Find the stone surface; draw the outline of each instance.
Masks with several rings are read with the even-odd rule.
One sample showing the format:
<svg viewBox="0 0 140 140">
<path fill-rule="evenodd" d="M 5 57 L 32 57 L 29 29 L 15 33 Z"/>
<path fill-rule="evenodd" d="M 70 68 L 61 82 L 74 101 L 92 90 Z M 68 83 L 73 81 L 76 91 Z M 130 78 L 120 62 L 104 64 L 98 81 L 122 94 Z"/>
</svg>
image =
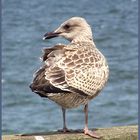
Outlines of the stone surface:
<svg viewBox="0 0 140 140">
<path fill-rule="evenodd" d="M 45 133 L 38 133 L 28 134 L 10 135 L 6 135 L 2 136 L 2 140 L 44 140 L 42 139 L 47 140 L 97 140 L 95 139 L 90 137 L 79 132 L 67 133 L 53 132 L 49 132 Z M 138 126 L 136 125 L 132 125 L 134 126 L 123 126 L 107 128 L 99 128 L 95 130 L 98 135 L 103 136 L 99 139 L 102 140 L 138 140 Z M 37 136 L 41 136 L 42 137 L 37 137 Z"/>
</svg>

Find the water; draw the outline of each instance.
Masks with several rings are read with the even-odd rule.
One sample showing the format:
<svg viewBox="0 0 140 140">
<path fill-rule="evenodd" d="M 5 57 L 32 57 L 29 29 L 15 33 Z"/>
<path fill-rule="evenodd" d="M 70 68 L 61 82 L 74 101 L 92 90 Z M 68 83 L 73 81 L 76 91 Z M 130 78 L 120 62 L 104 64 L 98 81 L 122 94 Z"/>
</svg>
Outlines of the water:
<svg viewBox="0 0 140 140">
<path fill-rule="evenodd" d="M 90 102 L 89 107 L 89 127 L 109 127 L 113 126 L 137 124 L 137 118 L 138 110 L 137 112 L 138 90 L 138 66 L 137 61 L 138 51 L 138 47 L 137 34 L 138 36 L 137 21 L 138 18 L 137 13 L 137 0 L 123 0 L 125 1 L 117 0 L 118 1 L 106 0 L 102 1 L 96 0 L 67 1 L 63 0 L 59 1 L 53 0 L 38 0 L 30 1 L 26 0 L 22 1 L 16 0 L 3 0 L 2 5 L 3 8 L 2 13 L 2 61 L 2 93 L 3 91 L 2 100 L 2 126 L 3 134 L 41 132 L 60 129 L 62 126 L 62 114 L 59 106 L 49 100 L 40 98 L 39 96 L 31 92 L 29 85 L 32 79 L 32 75 L 41 65 L 39 58 L 42 55 L 41 48 L 51 46 L 59 42 L 68 43 L 68 42 L 61 38 L 55 38 L 46 42 L 42 41 L 42 37 L 46 32 L 57 28 L 58 25 L 67 19 L 73 16 L 80 16 L 85 17 L 91 26 L 92 26 L 94 38 L 96 45 L 107 58 L 110 69 L 110 77 L 107 85 L 99 96 Z M 82 106 L 78 108 L 67 111 L 67 119 L 68 127 L 75 129 L 84 127 L 84 117 L 83 108 Z"/>
</svg>

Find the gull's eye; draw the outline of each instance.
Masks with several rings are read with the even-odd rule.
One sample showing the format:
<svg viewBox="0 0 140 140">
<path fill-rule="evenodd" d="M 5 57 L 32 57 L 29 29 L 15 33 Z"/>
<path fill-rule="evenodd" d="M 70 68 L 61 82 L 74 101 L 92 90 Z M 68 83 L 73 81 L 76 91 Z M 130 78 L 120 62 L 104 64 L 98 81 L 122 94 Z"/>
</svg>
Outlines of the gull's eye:
<svg viewBox="0 0 140 140">
<path fill-rule="evenodd" d="M 66 24 L 65 26 L 64 24 L 64 29 L 69 29 L 70 27 L 70 25 Z"/>
</svg>

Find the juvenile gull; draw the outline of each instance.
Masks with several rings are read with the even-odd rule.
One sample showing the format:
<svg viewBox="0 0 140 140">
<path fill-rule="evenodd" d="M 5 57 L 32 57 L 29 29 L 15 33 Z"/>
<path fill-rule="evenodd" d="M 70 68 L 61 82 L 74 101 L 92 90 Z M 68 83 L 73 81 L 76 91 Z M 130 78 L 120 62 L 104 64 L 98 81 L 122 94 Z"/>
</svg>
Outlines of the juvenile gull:
<svg viewBox="0 0 140 140">
<path fill-rule="evenodd" d="M 51 32 L 45 34 L 43 38 L 44 40 L 49 39 L 56 37 L 61 36 L 65 38 L 71 42 L 67 45 L 63 44 L 57 44 L 53 47 L 44 49 L 44 53 L 42 57 L 44 64 L 35 74 L 34 80 L 30 86 L 33 92 L 38 93 L 41 97 L 45 97 L 55 102 L 62 107 L 63 117 L 63 132 L 69 131 L 66 126 L 65 115 L 65 111 L 66 109 L 78 107 L 80 105 L 84 105 L 85 117 L 85 124 L 84 133 L 93 137 L 98 138 L 100 137 L 92 131 L 88 129 L 88 102 L 96 96 L 98 95 L 105 85 L 108 79 L 109 73 L 107 62 L 105 58 L 101 52 L 97 49 L 94 43 L 92 36 L 92 32 L 90 26 L 84 18 L 78 17 L 72 17 L 60 25 L 55 31 Z"/>
</svg>

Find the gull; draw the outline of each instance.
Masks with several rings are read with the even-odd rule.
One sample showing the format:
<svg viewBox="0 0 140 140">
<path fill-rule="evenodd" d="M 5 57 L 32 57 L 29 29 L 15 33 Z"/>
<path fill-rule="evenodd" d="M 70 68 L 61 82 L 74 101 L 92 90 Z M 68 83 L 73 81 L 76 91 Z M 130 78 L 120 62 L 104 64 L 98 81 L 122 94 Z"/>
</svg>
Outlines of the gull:
<svg viewBox="0 0 140 140">
<path fill-rule="evenodd" d="M 30 86 L 31 90 L 41 96 L 49 99 L 61 106 L 63 115 L 63 127 L 62 131 L 65 132 L 71 131 L 66 127 L 66 120 L 65 115 L 66 109 L 75 108 L 81 105 L 84 105 L 85 119 L 85 126 L 83 130 L 85 134 L 95 138 L 101 138 L 96 133 L 88 128 L 88 104 L 90 100 L 91 100 L 99 94 L 106 84 L 108 80 L 109 74 L 109 69 L 106 58 L 104 56 L 97 48 L 93 40 L 92 31 L 90 26 L 84 18 L 80 17 L 72 17 L 60 25 L 57 29 L 52 32 L 49 32 L 44 35 L 43 40 L 50 39 L 56 37 L 63 37 L 71 43 L 67 44 L 57 44 L 52 47 L 43 49 L 43 53 L 44 52 L 42 57 L 43 65 L 39 70 L 35 73 L 34 78 Z"/>
</svg>

